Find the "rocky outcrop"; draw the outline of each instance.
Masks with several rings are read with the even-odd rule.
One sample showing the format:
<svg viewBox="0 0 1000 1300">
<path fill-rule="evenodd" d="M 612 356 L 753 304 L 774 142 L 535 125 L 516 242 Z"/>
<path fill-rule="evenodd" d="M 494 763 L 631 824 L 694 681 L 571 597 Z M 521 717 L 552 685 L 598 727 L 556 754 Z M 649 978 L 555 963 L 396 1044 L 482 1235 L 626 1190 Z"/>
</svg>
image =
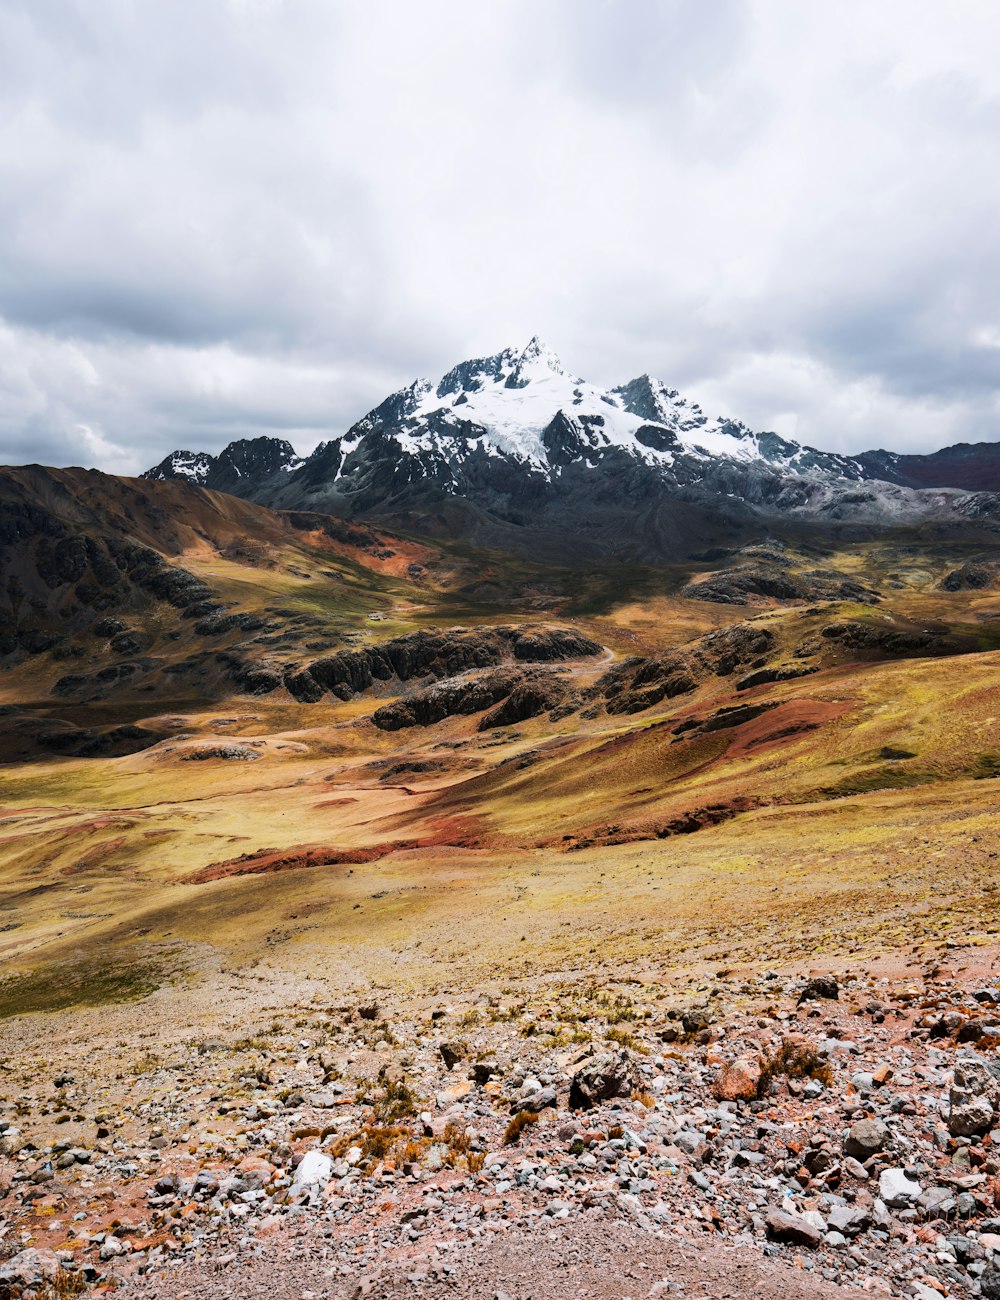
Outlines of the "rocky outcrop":
<svg viewBox="0 0 1000 1300">
<path fill-rule="evenodd" d="M 950 592 L 987 589 L 995 585 L 1000 571 L 995 563 L 983 561 L 969 561 L 948 573 L 941 581 L 939 585 L 942 590 Z"/>
<path fill-rule="evenodd" d="M 506 698 L 480 721 L 478 730 L 482 731 L 514 725 L 538 716 L 558 706 L 564 698 L 565 690 L 556 678 L 537 676 L 523 680 L 517 684 Z"/>
<path fill-rule="evenodd" d="M 631 658 L 617 665 L 601 677 L 590 692 L 591 697 L 603 699 L 608 713 L 629 714 L 639 712 L 665 700 L 693 692 L 701 682 L 711 675 L 729 676 L 739 668 L 762 667 L 774 645 L 774 635 L 766 628 L 749 623 L 740 623 L 653 658 Z"/>
<path fill-rule="evenodd" d="M 410 727 L 434 725 L 452 716 L 472 714 L 485 710 L 507 697 L 522 678 L 518 670 L 508 669 L 486 674 L 469 680 L 445 682 L 415 693 L 380 708 L 373 713 L 372 720 L 380 730 L 394 731 Z"/>
<path fill-rule="evenodd" d="M 548 674 L 509 667 L 466 680 L 446 681 L 402 698 L 375 711 L 372 720 L 382 730 L 393 731 L 409 727 L 432 725 L 452 716 L 465 715 L 490 710 L 479 723 L 479 731 L 513 725 L 552 709 L 563 699 L 564 689 L 557 679 Z"/>
<path fill-rule="evenodd" d="M 421 632 L 320 658 L 305 665 L 284 668 L 279 682 L 278 670 L 232 657 L 227 670 L 236 686 L 251 694 L 265 694 L 282 683 L 296 699 L 314 703 L 329 693 L 344 700 L 369 690 L 377 682 L 407 682 L 416 678 L 449 679 L 469 670 L 495 668 L 511 661 L 548 663 L 600 654 L 601 646 L 571 629 L 522 629 L 502 627 L 437 633 Z M 392 728 L 410 725 L 426 725 L 456 712 L 476 712 L 507 697 L 520 678 L 500 677 L 490 687 L 467 690 L 457 683 L 443 693 L 424 692 L 426 698 L 413 696 L 412 721 L 402 721 L 407 710 L 381 712 Z M 487 699 L 482 691 L 503 691 Z M 486 700 L 472 707 L 472 699 Z"/>
<path fill-rule="evenodd" d="M 845 600 L 865 604 L 876 604 L 880 598 L 877 593 L 836 570 L 815 570 L 803 573 L 789 572 L 775 566 L 751 565 L 720 572 L 688 584 L 681 593 L 686 598 L 731 605 L 747 605 L 770 599 L 786 602 L 801 602 L 817 600 Z"/>
</svg>

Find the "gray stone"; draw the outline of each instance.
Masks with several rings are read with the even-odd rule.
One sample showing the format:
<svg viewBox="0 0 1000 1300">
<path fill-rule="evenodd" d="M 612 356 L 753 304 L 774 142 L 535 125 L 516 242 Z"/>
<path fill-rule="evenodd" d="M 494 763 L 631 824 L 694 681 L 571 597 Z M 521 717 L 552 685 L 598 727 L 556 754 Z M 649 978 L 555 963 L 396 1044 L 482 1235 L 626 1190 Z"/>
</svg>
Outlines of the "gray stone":
<svg viewBox="0 0 1000 1300">
<path fill-rule="evenodd" d="M 883 1122 L 874 1118 L 865 1118 L 857 1121 L 850 1129 L 844 1143 L 844 1149 L 846 1154 L 863 1162 L 883 1149 L 889 1137 L 889 1130 Z"/>
<path fill-rule="evenodd" d="M 865 1231 L 871 1226 L 872 1220 L 871 1212 L 867 1208 L 847 1205 L 838 1205 L 833 1208 L 828 1216 L 828 1226 L 846 1237 L 854 1237 Z"/>
<path fill-rule="evenodd" d="M 773 1208 L 767 1212 L 765 1222 L 768 1235 L 774 1240 L 790 1244 L 807 1246 L 815 1248 L 821 1244 L 824 1235 L 822 1231 L 802 1216 Z"/>
<path fill-rule="evenodd" d="M 569 1106 L 574 1109 L 587 1109 L 613 1097 L 630 1097 L 636 1084 L 635 1068 L 629 1055 L 624 1051 L 618 1054 L 603 1053 L 583 1063 L 571 1080 Z"/>
<path fill-rule="evenodd" d="M 512 1102 L 511 1111 L 524 1110 L 539 1113 L 549 1107 L 555 1107 L 557 1103 L 557 1094 L 554 1088 L 548 1087 L 537 1090 Z"/>
<path fill-rule="evenodd" d="M 993 1070 L 982 1058 L 970 1054 L 956 1058 L 953 1084 L 950 1092 L 948 1125 L 951 1136 L 970 1136 L 987 1131 L 992 1125 L 1000 1094 L 1000 1082 Z"/>
<path fill-rule="evenodd" d="M 0 1266 L 0 1296 L 15 1295 L 28 1288 L 39 1288 L 48 1283 L 55 1283 L 60 1271 L 60 1265 L 56 1256 L 52 1251 L 42 1248 L 29 1248 L 21 1251 Z"/>
</svg>

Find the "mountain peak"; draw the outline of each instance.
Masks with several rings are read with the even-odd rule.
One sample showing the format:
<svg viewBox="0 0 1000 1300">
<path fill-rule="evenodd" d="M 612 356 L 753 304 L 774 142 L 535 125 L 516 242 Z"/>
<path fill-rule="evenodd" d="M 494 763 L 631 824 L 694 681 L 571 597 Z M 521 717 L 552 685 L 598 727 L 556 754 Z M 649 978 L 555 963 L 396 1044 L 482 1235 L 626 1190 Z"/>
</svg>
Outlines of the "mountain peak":
<svg viewBox="0 0 1000 1300">
<path fill-rule="evenodd" d="M 545 377 L 550 374 L 572 378 L 566 370 L 558 356 L 539 336 L 535 335 L 531 339 L 518 358 L 514 371 L 506 381 L 506 386 L 510 388 L 523 388 L 533 380 Z"/>
</svg>

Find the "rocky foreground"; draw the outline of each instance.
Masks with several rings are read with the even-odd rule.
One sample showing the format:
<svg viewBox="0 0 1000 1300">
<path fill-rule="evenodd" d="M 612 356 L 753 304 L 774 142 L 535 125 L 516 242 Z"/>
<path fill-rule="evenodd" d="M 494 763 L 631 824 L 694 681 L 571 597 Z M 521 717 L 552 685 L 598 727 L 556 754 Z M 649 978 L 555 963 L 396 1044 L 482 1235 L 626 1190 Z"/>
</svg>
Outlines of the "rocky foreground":
<svg viewBox="0 0 1000 1300">
<path fill-rule="evenodd" d="M 0 1297 L 64 1295 L 116 1286 L 147 1297 L 273 1294 L 307 1300 L 330 1296 L 451 1295 L 640 1297 L 670 1294 L 812 1296 L 865 1292 L 897 1297 L 1000 1296 L 1000 986 L 983 963 L 960 972 L 951 953 L 939 964 L 796 977 L 771 971 L 714 973 L 684 993 L 632 982 L 577 982 L 524 998 L 516 993 L 447 1005 L 298 1007 L 239 1039 L 190 1042 L 134 1062 L 123 1050 L 116 1076 L 85 1053 L 51 1077 L 7 1068 L 0 1121 Z M 548 1259 L 544 1283 L 525 1261 Z"/>
</svg>

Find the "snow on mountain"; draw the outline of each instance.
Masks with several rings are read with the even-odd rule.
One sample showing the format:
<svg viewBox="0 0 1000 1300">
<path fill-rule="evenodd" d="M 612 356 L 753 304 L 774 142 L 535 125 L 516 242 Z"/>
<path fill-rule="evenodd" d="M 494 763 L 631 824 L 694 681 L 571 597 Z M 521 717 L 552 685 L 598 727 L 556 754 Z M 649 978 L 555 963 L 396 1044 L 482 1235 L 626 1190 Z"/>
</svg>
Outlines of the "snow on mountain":
<svg viewBox="0 0 1000 1300">
<path fill-rule="evenodd" d="M 175 451 L 142 476 L 151 479 L 182 479 L 197 485 L 240 495 L 239 486 L 243 480 L 255 483 L 279 473 L 289 474 L 304 462 L 289 442 L 267 437 L 243 439 L 230 443 L 217 457 L 201 452 Z"/>
<path fill-rule="evenodd" d="M 823 452 L 730 419 L 710 417 L 696 404 L 648 373 L 608 390 L 576 377 L 537 336 L 524 347 L 458 363 L 436 383 L 420 379 L 390 395 L 344 433 L 330 438 L 303 460 L 284 439 L 262 438 L 233 442 L 217 456 L 176 451 L 146 476 L 180 479 L 282 508 L 401 520 L 408 526 L 448 527 L 442 503 L 448 497 L 470 505 L 469 526 L 489 534 L 488 518 L 510 528 L 573 536 L 583 520 L 591 532 L 601 528 L 609 546 L 644 517 L 644 536 L 655 531 L 660 551 L 682 547 L 692 526 L 719 533 L 749 519 L 800 517 L 874 523 L 951 516 L 959 509 L 949 476 L 973 477 L 984 461 L 983 447 L 955 448 L 932 457 L 894 457 L 878 452 L 852 457 Z M 993 499 L 961 506 L 992 517 L 1000 507 Z M 932 486 L 931 473 L 939 480 L 941 492 L 914 490 Z"/>
<path fill-rule="evenodd" d="M 145 473 L 143 477 L 159 479 L 182 479 L 200 486 L 205 484 L 215 459 L 209 454 L 201 452 L 194 453 L 184 450 L 178 450 L 171 453 L 158 465 Z"/>
<path fill-rule="evenodd" d="M 677 451 L 747 460 L 760 455 L 759 447 L 748 430 L 730 421 L 711 421 L 660 382 L 647 377 L 607 392 L 568 373 L 554 352 L 536 337 L 520 353 L 512 349 L 463 363 L 451 370 L 435 385 L 423 379 L 393 395 L 350 430 L 344 442 L 352 445 L 377 428 L 391 434 L 408 453 L 463 460 L 475 451 L 512 457 L 545 474 L 562 458 L 554 457 L 551 436 L 562 425 L 558 442 L 564 451 L 568 435 L 584 460 L 616 447 L 647 464 L 670 466 Z"/>
</svg>

